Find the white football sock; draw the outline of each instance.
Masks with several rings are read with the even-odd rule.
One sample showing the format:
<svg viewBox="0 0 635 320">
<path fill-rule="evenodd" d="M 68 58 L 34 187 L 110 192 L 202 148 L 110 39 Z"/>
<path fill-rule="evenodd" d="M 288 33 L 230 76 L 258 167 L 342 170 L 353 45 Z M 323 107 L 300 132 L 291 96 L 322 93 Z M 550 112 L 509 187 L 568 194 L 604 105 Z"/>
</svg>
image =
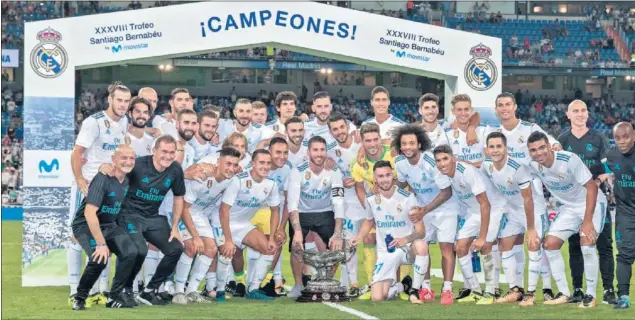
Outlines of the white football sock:
<svg viewBox="0 0 635 320">
<path fill-rule="evenodd" d="M 509 251 L 504 251 L 501 255 L 503 271 L 505 275 L 510 288 L 517 286 L 517 273 L 515 253 L 513 249 Z"/>
<path fill-rule="evenodd" d="M 502 268 L 501 261 L 501 253 L 497 244 L 494 244 L 492 247 L 491 254 L 493 259 L 494 265 L 494 284 L 495 288 L 500 288 L 499 284 L 500 282 L 501 266 Z"/>
<path fill-rule="evenodd" d="M 349 278 L 348 274 L 347 265 L 345 264 L 340 266 L 340 285 L 347 288 L 349 287 Z"/>
<path fill-rule="evenodd" d="M 143 272 L 144 282 L 147 287 L 151 280 L 155 273 L 161 258 L 160 257 L 161 252 L 152 250 L 148 250 L 148 252 L 144 261 L 143 268 Z"/>
<path fill-rule="evenodd" d="M 597 295 L 596 291 L 597 287 L 599 267 L 599 260 L 596 247 L 595 245 L 591 246 L 582 245 L 581 250 L 583 255 L 584 265 L 584 271 L 586 282 L 586 294 L 594 297 Z"/>
<path fill-rule="evenodd" d="M 560 250 L 544 250 L 549 260 L 550 267 L 552 275 L 558 287 L 558 290 L 563 293 L 567 297 L 571 295 L 570 290 L 568 286 L 568 282 L 566 273 L 565 264 Z"/>
<path fill-rule="evenodd" d="M 81 246 L 77 243 L 71 242 L 69 246 L 66 251 L 67 255 L 67 267 L 68 275 L 70 290 L 70 294 L 73 295 L 77 293 L 77 287 L 79 283 L 81 277 L 82 259 L 82 250 Z"/>
<path fill-rule="evenodd" d="M 204 255 L 199 255 L 196 259 L 192 267 L 192 270 L 188 280 L 188 284 L 186 294 L 197 291 L 200 283 L 205 276 L 213 260 L 213 259 Z"/>
<path fill-rule="evenodd" d="M 282 255 L 280 255 L 276 264 L 274 268 L 273 278 L 276 283 L 278 283 L 282 282 L 283 278 L 282 273 Z"/>
<path fill-rule="evenodd" d="M 452 291 L 452 281 L 445 281 L 443 282 L 443 286 L 442 290 L 448 290 Z"/>
<path fill-rule="evenodd" d="M 528 284 L 527 291 L 535 291 L 538 283 L 541 272 L 541 262 L 543 254 L 542 253 L 542 250 L 537 251 L 528 251 L 529 256 L 528 271 L 529 271 L 528 278 Z"/>
<path fill-rule="evenodd" d="M 229 263 L 229 269 L 226 271 L 228 272 L 226 278 L 226 284 L 232 281 L 236 281 L 235 276 L 234 270 L 233 268 L 233 264 L 232 266 L 230 261 Z M 224 291 L 224 288 L 223 289 Z"/>
<path fill-rule="evenodd" d="M 402 283 L 398 282 L 389 288 L 389 290 L 387 300 L 393 299 L 400 294 L 404 292 L 404 287 Z"/>
<path fill-rule="evenodd" d="M 493 294 L 495 290 L 494 277 L 494 261 L 492 256 L 490 251 L 490 253 L 483 255 L 482 256 L 483 265 L 483 269 L 486 287 L 486 292 Z"/>
<path fill-rule="evenodd" d="M 346 263 L 346 269 L 348 276 L 348 281 L 350 285 L 354 284 L 358 284 L 358 261 L 357 252 L 354 252 L 350 260 Z"/>
<path fill-rule="evenodd" d="M 111 269 L 112 257 L 112 256 L 108 258 L 107 266 L 106 267 L 102 272 L 99 279 L 99 291 L 102 292 L 108 292 L 109 290 L 109 278 Z"/>
<path fill-rule="evenodd" d="M 422 282 L 422 287 L 420 288 L 426 289 L 430 289 L 431 287 L 431 283 L 430 279 L 424 279 L 423 284 Z M 468 285 L 467 283 L 466 288 L 469 288 L 469 284 Z"/>
<path fill-rule="evenodd" d="M 525 265 L 526 261 L 525 260 L 524 245 L 520 244 L 521 245 L 514 245 L 513 251 L 514 250 L 515 251 L 516 263 L 517 277 L 517 281 L 516 285 L 520 287 L 520 288 L 524 288 L 525 283 L 524 279 L 524 275 Z"/>
<path fill-rule="evenodd" d="M 412 287 L 417 290 L 421 288 L 424 281 L 426 271 L 428 267 L 429 261 L 429 255 L 421 256 L 423 255 L 416 255 L 414 263 L 414 269 L 413 282 Z"/>
<path fill-rule="evenodd" d="M 481 288 L 478 280 L 474 274 L 472 267 L 471 254 L 464 255 L 466 256 L 458 258 L 464 278 L 467 282 L 466 288 L 470 289 L 477 292 L 481 292 Z"/>
<path fill-rule="evenodd" d="M 219 255 L 218 257 L 216 273 L 217 281 L 218 285 L 217 291 L 225 291 L 225 286 L 228 280 L 230 273 L 231 267 L 231 259 L 227 259 Z"/>
<path fill-rule="evenodd" d="M 139 285 L 142 280 L 142 271 L 138 272 L 133 283 L 133 293 L 135 294 L 139 293 Z"/>
<path fill-rule="evenodd" d="M 545 253 L 543 249 L 542 251 L 541 258 L 540 264 L 541 262 L 541 266 L 542 288 L 544 289 L 551 289 L 551 271 L 548 257 Z"/>
<path fill-rule="evenodd" d="M 217 276 L 216 272 L 207 272 L 206 275 L 206 290 L 211 292 L 215 290 L 217 285 Z"/>
<path fill-rule="evenodd" d="M 248 246 L 246 251 L 247 251 L 246 255 L 247 259 L 247 276 L 246 283 L 251 283 L 255 275 L 256 269 L 256 263 L 260 255 L 260 253 L 253 249 L 249 247 Z"/>
<path fill-rule="evenodd" d="M 268 271 L 270 266 L 273 261 L 273 255 L 263 255 L 261 254 L 256 263 L 256 269 L 253 280 L 249 284 L 249 292 L 260 289 L 260 285 Z"/>
<path fill-rule="evenodd" d="M 176 293 L 184 293 L 185 289 L 185 283 L 187 280 L 192 264 L 194 258 L 190 257 L 184 252 L 178 261 L 175 272 L 175 287 Z"/>
</svg>

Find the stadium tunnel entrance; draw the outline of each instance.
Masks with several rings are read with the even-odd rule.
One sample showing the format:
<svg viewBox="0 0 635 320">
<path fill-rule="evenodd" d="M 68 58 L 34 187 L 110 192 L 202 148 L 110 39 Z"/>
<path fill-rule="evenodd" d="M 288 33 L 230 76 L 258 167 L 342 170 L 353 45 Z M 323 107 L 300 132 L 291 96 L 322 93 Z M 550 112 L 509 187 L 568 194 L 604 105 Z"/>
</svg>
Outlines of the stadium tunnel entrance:
<svg viewBox="0 0 635 320">
<path fill-rule="evenodd" d="M 60 230 L 64 230 L 70 204 L 67 199 L 44 204 L 38 195 L 42 189 L 54 189 L 63 195 L 69 195 L 73 177 L 70 162 L 70 155 L 74 145 L 74 132 L 76 85 L 75 70 L 79 70 L 132 63 L 153 59 L 157 60 L 264 45 L 371 67 L 443 80 L 445 97 L 465 92 L 471 96 L 474 108 L 480 112 L 484 120 L 494 116 L 493 103 L 502 86 L 502 39 L 312 2 L 255 3 L 198 2 L 180 5 L 25 23 L 24 141 L 25 235 L 33 233 L 28 224 L 29 216 L 53 215 L 60 224 Z M 67 280 L 64 272 L 37 279 L 35 273 L 23 273 L 23 285 L 65 285 Z M 55 244 L 68 236 L 61 232 Z M 446 117 L 449 112 L 450 99 L 446 99 Z"/>
</svg>

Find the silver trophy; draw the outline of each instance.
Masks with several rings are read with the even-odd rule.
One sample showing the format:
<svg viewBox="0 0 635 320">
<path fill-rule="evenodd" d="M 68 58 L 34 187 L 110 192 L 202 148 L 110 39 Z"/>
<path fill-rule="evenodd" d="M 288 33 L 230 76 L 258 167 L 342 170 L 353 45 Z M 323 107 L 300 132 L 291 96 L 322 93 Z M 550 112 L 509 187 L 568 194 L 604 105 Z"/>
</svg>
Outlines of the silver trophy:
<svg viewBox="0 0 635 320">
<path fill-rule="evenodd" d="M 351 259 L 356 252 L 355 247 L 337 251 L 313 252 L 308 252 L 301 249 L 294 250 L 294 255 L 305 263 L 316 269 L 317 273 L 314 278 L 308 281 L 306 288 L 302 291 L 302 295 L 295 300 L 298 302 L 320 302 L 324 301 L 337 302 L 347 302 L 352 300 L 347 295 L 347 288 L 341 285 L 339 281 L 333 278 L 336 269 L 335 266 L 341 263 L 345 263 Z"/>
</svg>

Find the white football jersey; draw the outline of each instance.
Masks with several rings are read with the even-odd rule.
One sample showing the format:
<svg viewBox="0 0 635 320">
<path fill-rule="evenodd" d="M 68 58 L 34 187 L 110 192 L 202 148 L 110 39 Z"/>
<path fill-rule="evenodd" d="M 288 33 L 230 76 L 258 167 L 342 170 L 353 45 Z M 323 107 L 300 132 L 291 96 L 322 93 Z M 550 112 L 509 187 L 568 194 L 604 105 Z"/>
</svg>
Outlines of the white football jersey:
<svg viewBox="0 0 635 320">
<path fill-rule="evenodd" d="M 531 175 L 530 170 L 527 166 L 521 164 L 510 157 L 507 157 L 507 161 L 504 167 L 500 170 L 496 169 L 490 157 L 485 159 L 480 169 L 485 176 L 491 180 L 505 198 L 509 206 L 515 211 L 524 211 L 524 199 L 520 191 L 531 187 L 534 177 Z M 540 210 L 546 206 L 543 197 L 533 194 L 534 212 L 544 212 L 546 209 Z"/>
<path fill-rule="evenodd" d="M 205 141 L 202 145 L 197 139 L 195 135 L 188 143 L 194 150 L 194 162 L 198 162 L 202 158 L 210 154 L 217 152 L 219 149 L 218 145 L 215 145 L 210 142 Z"/>
<path fill-rule="evenodd" d="M 284 208 L 286 198 L 285 196 L 285 192 L 288 191 L 288 183 L 290 174 L 292 167 L 292 165 L 288 160 L 283 167 L 275 169 L 270 171 L 268 178 L 276 182 L 276 184 L 278 187 L 280 202 L 280 211 L 281 215 Z M 249 172 L 252 168 L 251 162 L 245 169 L 245 171 Z"/>
<path fill-rule="evenodd" d="M 293 153 L 290 149 L 289 152 L 288 161 L 294 166 L 295 166 L 300 163 L 306 158 L 307 154 L 307 147 L 303 142 L 301 147 L 300 148 L 297 153 Z"/>
<path fill-rule="evenodd" d="M 285 135 L 286 131 L 286 126 L 280 120 L 280 118 L 277 118 L 271 121 L 270 121 L 265 124 L 265 128 L 267 131 L 264 138 L 268 139 L 272 137 L 275 133 L 279 133 L 283 135 Z"/>
<path fill-rule="evenodd" d="M 375 117 L 374 117 L 363 122 L 362 125 L 365 123 L 375 123 L 379 125 L 380 129 L 380 134 L 382 139 L 391 138 L 391 133 L 393 129 L 401 126 L 407 123 L 391 115 L 389 115 L 389 118 L 382 123 L 378 123 Z"/>
<path fill-rule="evenodd" d="M 341 172 L 338 167 L 328 170 L 324 169 L 318 174 L 313 173 L 310 169 L 309 161 L 307 160 L 299 164 L 292 169 L 290 175 L 288 189 L 288 211 L 311 212 L 319 212 L 334 211 L 334 205 L 333 201 L 335 197 L 332 194 L 334 188 L 343 188 L 343 181 Z"/>
<path fill-rule="evenodd" d="M 155 139 L 154 137 L 146 133 L 141 137 L 143 138 L 138 138 L 128 132 L 126 135 L 130 138 L 130 146 L 135 150 L 135 154 L 137 158 L 144 156 L 151 155 L 152 153 L 152 149 L 154 145 Z"/>
<path fill-rule="evenodd" d="M 396 190 L 391 198 L 386 198 L 380 195 L 370 194 L 366 200 L 366 219 L 371 220 L 375 219 L 376 227 L 376 240 L 377 252 L 384 252 L 387 250 L 386 237 L 389 234 L 394 238 L 392 239 L 406 237 L 412 233 L 414 229 L 414 225 L 409 218 L 409 213 L 412 208 L 417 206 L 417 200 L 413 194 L 400 188 L 394 187 Z"/>
<path fill-rule="evenodd" d="M 124 143 L 128 125 L 127 117 L 123 117 L 118 121 L 114 121 L 107 116 L 105 110 L 94 114 L 83 120 L 80 131 L 77 137 L 75 144 L 85 148 L 86 150 L 84 155 L 87 161 L 82 167 L 82 174 L 85 179 L 90 182 L 97 173 L 100 165 L 104 163 L 111 163 L 114 152 L 119 145 Z"/>
<path fill-rule="evenodd" d="M 456 162 L 455 176 L 451 178 L 453 190 L 456 192 L 458 199 L 465 207 L 466 211 L 466 219 L 471 214 L 480 214 L 480 206 L 475 196 L 485 192 L 492 209 L 497 208 L 504 208 L 506 204 L 504 199 L 496 187 L 474 166 L 470 164 L 461 162 Z"/>
<path fill-rule="evenodd" d="M 317 122 L 317 118 L 313 118 L 304 122 L 305 136 L 305 142 L 309 143 L 308 140 L 314 136 L 320 136 L 326 140 L 327 144 L 331 144 L 336 141 L 334 137 L 330 134 L 329 128 L 327 124 L 321 125 Z M 349 127 L 349 133 L 353 132 L 358 128 L 351 122 L 347 120 Z"/>
<path fill-rule="evenodd" d="M 220 119 L 219 124 L 218 132 L 221 143 L 224 141 L 227 136 L 234 132 L 239 132 L 246 136 L 247 140 L 247 149 L 249 153 L 252 153 L 256 148 L 259 142 L 264 139 L 265 132 L 261 124 L 251 122 L 247 129 L 243 132 L 238 131 L 235 124 L 233 120 L 224 119 Z"/>
<path fill-rule="evenodd" d="M 446 125 L 444 120 L 439 120 L 437 125 L 434 130 L 430 132 L 426 132 L 432 143 L 432 148 L 433 148 L 440 145 L 449 145 L 448 137 L 447 136 L 445 132 Z"/>
<path fill-rule="evenodd" d="M 457 129 L 446 128 L 445 130 L 446 136 L 452 149 L 453 153 L 458 159 L 473 163 L 482 162 L 485 157 L 484 153 L 485 143 L 487 136 L 485 135 L 486 131 L 486 126 L 477 126 L 476 131 L 478 142 L 471 146 L 467 144 L 467 133 L 457 128 Z"/>
<path fill-rule="evenodd" d="M 169 121 L 164 118 L 165 117 L 159 116 L 155 116 L 153 119 L 152 124 L 153 128 L 157 128 L 162 132 L 160 133 L 170 135 L 173 137 L 178 141 L 180 138 L 178 132 L 176 128 L 176 124 L 175 120 L 171 120 Z"/>
<path fill-rule="evenodd" d="M 260 182 L 256 182 L 251 176 L 250 172 L 243 172 L 233 177 L 222 198 L 222 202 L 231 206 L 229 214 L 231 223 L 236 223 L 247 224 L 251 220 L 260 207 L 266 206 L 271 207 L 279 206 L 280 202 L 278 188 L 275 181 L 268 179 L 264 179 Z M 220 221 L 213 221 L 212 222 L 213 225 L 220 225 Z"/>
<path fill-rule="evenodd" d="M 538 131 L 546 134 L 549 140 L 552 145 L 558 143 L 558 141 L 547 133 L 538 125 L 531 122 L 520 120 L 517 126 L 513 129 L 509 131 L 505 129 L 502 125 L 498 127 L 489 129 L 485 136 L 491 132 L 502 132 L 507 139 L 508 155 L 515 159 L 516 161 L 526 165 L 531 161 L 527 144 L 527 139 L 531 133 Z"/>
<path fill-rule="evenodd" d="M 436 166 L 432 153 L 428 151 L 420 154 L 419 162 L 413 166 L 404 155 L 400 155 L 395 158 L 395 169 L 398 181 L 407 183 L 415 194 L 420 206 L 423 206 L 429 203 L 440 193 L 440 189 L 444 189 L 452 185 L 449 177 L 440 173 Z M 457 212 L 459 208 L 457 203 L 455 197 L 451 198 L 438 209 L 446 212 Z"/>
<path fill-rule="evenodd" d="M 333 148 L 328 151 L 327 156 L 333 159 L 337 164 L 342 174 L 343 179 L 352 178 L 351 173 L 351 167 L 354 161 L 356 160 L 358 151 L 361 145 L 353 142 L 349 148 L 343 148 L 338 144 Z M 345 214 L 346 218 L 353 220 L 359 220 L 364 218 L 365 211 L 358 198 L 354 186 L 353 187 L 344 189 L 344 200 L 347 205 L 347 210 Z"/>
<path fill-rule="evenodd" d="M 530 162 L 531 173 L 535 176 L 542 180 L 545 186 L 556 199 L 565 206 L 572 207 L 585 207 L 586 201 L 586 191 L 585 184 L 592 179 L 591 173 L 581 160 L 576 154 L 566 151 L 554 151 L 555 160 L 552 166 L 548 168 L 533 161 Z M 606 202 L 606 198 L 603 192 L 598 192 L 597 200 Z"/>
<path fill-rule="evenodd" d="M 185 180 L 186 192 L 184 199 L 187 203 L 191 204 L 190 211 L 191 215 L 195 215 L 208 218 L 213 217 L 215 214 L 218 221 L 218 207 L 224 191 L 226 190 L 232 179 L 225 179 L 219 182 L 214 177 L 210 177 L 201 182 L 194 180 Z"/>
</svg>

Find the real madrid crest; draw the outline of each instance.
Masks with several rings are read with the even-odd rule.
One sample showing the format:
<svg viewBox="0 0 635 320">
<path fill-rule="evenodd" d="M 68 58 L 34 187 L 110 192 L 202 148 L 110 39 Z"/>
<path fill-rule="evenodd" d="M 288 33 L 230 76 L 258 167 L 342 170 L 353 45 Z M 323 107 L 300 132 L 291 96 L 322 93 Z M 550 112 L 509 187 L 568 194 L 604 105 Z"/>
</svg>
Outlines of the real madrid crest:
<svg viewBox="0 0 635 320">
<path fill-rule="evenodd" d="M 441 133 L 440 131 L 437 131 L 437 137 L 440 137 Z"/>
<path fill-rule="evenodd" d="M 310 180 L 311 176 L 311 174 L 308 170 L 305 174 L 305 180 Z"/>
<path fill-rule="evenodd" d="M 539 171 L 542 172 L 544 167 L 542 166 L 544 165 L 539 164 L 538 167 Z"/>
<path fill-rule="evenodd" d="M 325 178 L 322 183 L 323 183 L 324 186 L 327 186 L 328 184 L 328 179 Z"/>
<path fill-rule="evenodd" d="M 493 87 L 497 80 L 498 76 L 498 71 L 494 62 L 489 58 L 492 54 L 492 49 L 480 43 L 479 45 L 475 46 L 470 49 L 470 54 L 473 58 L 467 62 L 464 71 L 465 82 L 473 89 L 479 91 L 484 91 Z"/>
<path fill-rule="evenodd" d="M 364 170 L 368 170 L 369 168 L 369 166 L 367 162 L 363 162 L 365 163 L 362 163 L 362 167 Z"/>
<path fill-rule="evenodd" d="M 246 186 L 249 190 L 252 186 L 252 182 L 251 180 L 247 180 L 246 182 Z"/>
<path fill-rule="evenodd" d="M 110 127 L 110 122 L 108 120 L 104 120 L 105 127 L 109 129 Z"/>
<path fill-rule="evenodd" d="M 457 139 L 458 139 L 460 134 L 459 131 L 460 130 L 455 130 L 453 134 L 454 138 Z"/>
<path fill-rule="evenodd" d="M 35 73 L 44 78 L 53 78 L 57 77 L 63 73 L 67 66 L 68 55 L 64 48 L 59 43 L 62 39 L 61 34 L 50 28 L 40 31 L 35 38 L 41 42 L 32 49 L 30 56 L 30 60 L 31 66 Z"/>
<path fill-rule="evenodd" d="M 266 186 L 264 189 L 264 193 L 267 194 L 268 194 L 268 189 Z"/>
<path fill-rule="evenodd" d="M 278 124 L 274 124 L 276 125 L 272 125 L 274 126 L 272 127 L 274 131 L 278 132 L 279 130 L 279 125 Z"/>
<path fill-rule="evenodd" d="M 340 149 L 336 149 L 335 152 L 335 153 L 337 157 L 341 157 L 342 154 Z"/>
<path fill-rule="evenodd" d="M 207 187 L 208 189 L 212 187 L 213 183 L 213 179 L 209 179 L 207 182 Z"/>
<path fill-rule="evenodd" d="M 151 146 L 149 145 L 147 145 L 147 150 L 149 153 L 153 153 L 151 151 Z"/>
<path fill-rule="evenodd" d="M 381 199 L 379 195 L 376 195 L 375 198 L 375 202 L 378 206 L 381 202 Z"/>
<path fill-rule="evenodd" d="M 513 181 L 512 181 L 511 177 L 508 177 L 507 179 L 507 183 L 510 184 L 512 184 Z"/>
<path fill-rule="evenodd" d="M 401 205 L 402 204 L 397 204 L 396 208 L 398 213 L 402 213 L 403 209 Z"/>
<path fill-rule="evenodd" d="M 524 137 L 522 136 L 520 136 L 518 140 L 519 143 L 524 143 Z"/>
<path fill-rule="evenodd" d="M 125 144 L 130 145 L 131 143 L 131 138 L 129 136 L 125 136 L 124 139 Z"/>
<path fill-rule="evenodd" d="M 490 163 L 489 168 L 490 173 L 492 173 L 494 168 L 493 164 L 491 164 Z"/>
</svg>

